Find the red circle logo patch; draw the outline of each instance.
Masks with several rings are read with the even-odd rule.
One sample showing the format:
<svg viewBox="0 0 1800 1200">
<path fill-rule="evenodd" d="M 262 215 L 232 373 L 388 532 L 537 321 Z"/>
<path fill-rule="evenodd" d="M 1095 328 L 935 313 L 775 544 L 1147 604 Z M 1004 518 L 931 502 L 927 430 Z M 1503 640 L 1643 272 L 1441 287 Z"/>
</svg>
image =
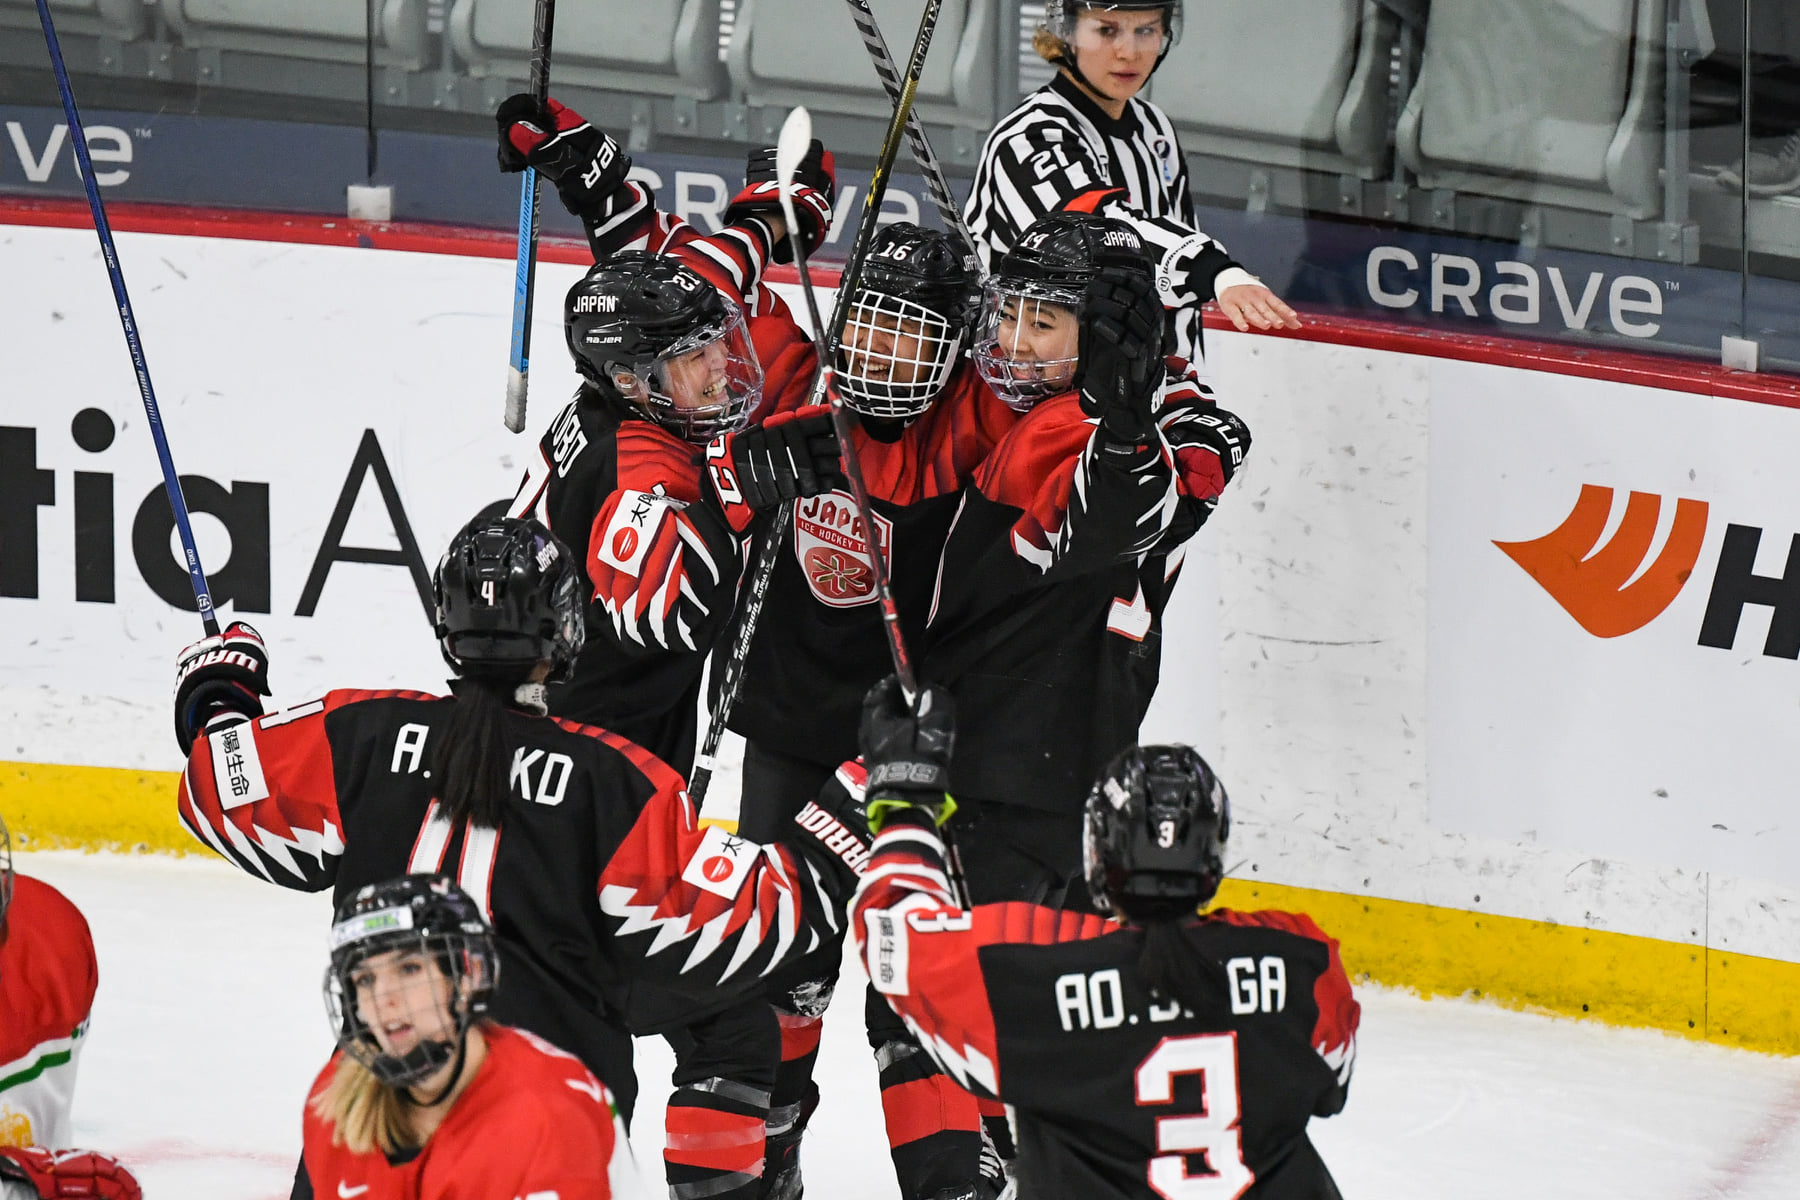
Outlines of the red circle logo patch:
<svg viewBox="0 0 1800 1200">
<path fill-rule="evenodd" d="M 621 561 L 629 561 L 637 547 L 638 537 L 636 530 L 629 528 L 622 528 L 614 535 L 612 546 L 612 554 L 615 559 Z"/>
<path fill-rule="evenodd" d="M 706 860 L 702 865 L 702 873 L 709 882 L 720 883 L 729 878 L 733 872 L 735 862 L 724 856 L 715 856 Z"/>
</svg>

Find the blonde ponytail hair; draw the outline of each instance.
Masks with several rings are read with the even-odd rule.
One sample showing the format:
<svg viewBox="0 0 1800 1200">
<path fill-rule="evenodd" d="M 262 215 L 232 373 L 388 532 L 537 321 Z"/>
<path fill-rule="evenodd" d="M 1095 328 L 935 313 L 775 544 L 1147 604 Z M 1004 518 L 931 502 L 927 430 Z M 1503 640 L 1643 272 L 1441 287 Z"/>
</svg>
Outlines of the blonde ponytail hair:
<svg viewBox="0 0 1800 1200">
<path fill-rule="evenodd" d="M 1060 38 L 1046 28 L 1038 27 L 1033 34 L 1032 47 L 1035 53 L 1047 62 L 1060 65 L 1062 59 L 1070 53 L 1068 45 Z"/>
<path fill-rule="evenodd" d="M 398 1090 L 381 1082 L 371 1071 L 347 1053 L 341 1057 L 329 1083 L 310 1098 L 309 1107 L 314 1116 L 332 1127 L 332 1144 L 347 1148 L 352 1154 L 367 1155 L 378 1149 L 388 1157 L 417 1147 L 407 1109 Z"/>
</svg>

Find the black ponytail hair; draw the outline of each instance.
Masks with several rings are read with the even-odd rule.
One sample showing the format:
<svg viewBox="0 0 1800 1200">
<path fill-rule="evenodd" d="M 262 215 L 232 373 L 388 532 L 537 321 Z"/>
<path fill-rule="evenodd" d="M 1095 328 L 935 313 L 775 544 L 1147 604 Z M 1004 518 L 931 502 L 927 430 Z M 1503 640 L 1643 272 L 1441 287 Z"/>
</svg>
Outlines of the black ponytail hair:
<svg viewBox="0 0 1800 1200">
<path fill-rule="evenodd" d="M 449 721 L 437 732 L 430 756 L 430 768 L 438 799 L 448 819 L 486 828 L 499 828 L 511 790 L 510 770 L 515 748 L 509 727 L 508 704 L 526 672 L 516 668 L 502 671 L 474 671 L 451 682 L 454 700 Z"/>
<path fill-rule="evenodd" d="M 1197 1017 L 1223 1013 L 1228 1007 L 1230 980 L 1222 965 L 1198 951 L 1186 932 L 1187 921 L 1197 912 L 1198 900 L 1192 902 L 1136 900 L 1120 907 L 1127 920 L 1143 932 L 1143 945 L 1137 963 L 1138 975 L 1155 999 L 1174 1000 Z"/>
</svg>

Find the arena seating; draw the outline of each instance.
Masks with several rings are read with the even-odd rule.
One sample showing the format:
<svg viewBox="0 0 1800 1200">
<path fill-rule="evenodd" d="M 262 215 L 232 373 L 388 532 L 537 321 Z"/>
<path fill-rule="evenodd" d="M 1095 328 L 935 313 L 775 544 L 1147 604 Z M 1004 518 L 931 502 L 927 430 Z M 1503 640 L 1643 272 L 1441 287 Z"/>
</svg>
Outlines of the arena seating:
<svg viewBox="0 0 1800 1200">
<path fill-rule="evenodd" d="M 1419 77 L 1397 125 L 1397 150 L 1403 164 L 1418 174 L 1420 186 L 1619 214 L 1639 220 L 1660 216 L 1665 99 L 1664 32 L 1667 0 L 1518 0 L 1500 5 L 1487 0 L 1434 0 Z"/>
<path fill-rule="evenodd" d="M 587 3 L 562 6 L 556 13 L 554 74 L 559 85 L 709 101 L 723 95 L 729 82 L 718 55 L 720 8 L 718 0 L 632 0 L 628 3 Z M 492 98 L 521 90 L 528 79 L 534 5 L 516 0 L 454 0 L 446 28 L 459 65 L 475 78 L 495 81 L 485 90 Z"/>
<path fill-rule="evenodd" d="M 1400 21 L 1376 0 L 1286 0 L 1281 21 L 1271 21 L 1263 0 L 1211 0 L 1186 7 L 1185 33 L 1153 80 L 1151 98 L 1168 112 L 1187 152 L 1376 179 L 1388 168 L 1389 68 Z"/>
<path fill-rule="evenodd" d="M 892 110 L 845 6 L 810 0 L 740 0 L 727 60 L 735 89 L 747 105 L 786 108 L 797 104 L 844 115 L 886 119 Z M 979 142 L 1004 109 L 996 93 L 994 64 L 1004 48 L 999 35 L 999 0 L 944 0 L 917 95 L 916 110 L 922 121 L 969 127 Z M 903 65 L 923 10 L 923 0 L 873 0 L 872 6 L 896 61 Z"/>
</svg>

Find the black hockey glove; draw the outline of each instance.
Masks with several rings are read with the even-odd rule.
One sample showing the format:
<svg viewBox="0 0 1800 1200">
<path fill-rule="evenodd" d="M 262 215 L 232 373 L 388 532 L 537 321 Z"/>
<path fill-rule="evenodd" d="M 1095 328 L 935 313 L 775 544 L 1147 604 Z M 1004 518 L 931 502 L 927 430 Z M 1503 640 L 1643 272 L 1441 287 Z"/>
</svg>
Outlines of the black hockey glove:
<svg viewBox="0 0 1800 1200">
<path fill-rule="evenodd" d="M 258 632 L 244 622 L 234 622 L 219 635 L 205 638 L 183 649 L 178 659 L 174 714 L 175 735 L 184 755 L 189 754 L 193 743 L 212 719 L 223 713 L 235 713 L 251 720 L 264 714 L 260 697 L 270 695 L 267 682 L 268 660 L 266 648 Z"/>
<path fill-rule="evenodd" d="M 521 92 L 503 101 L 496 112 L 499 134 L 498 160 L 502 172 L 520 172 L 530 165 L 555 184 L 566 208 L 577 217 L 600 215 L 609 196 L 625 185 L 632 161 L 615 140 L 552 98 L 541 108 L 533 95 Z"/>
<path fill-rule="evenodd" d="M 889 675 L 871 689 L 864 699 L 859 742 L 867 773 L 865 809 L 870 830 L 877 833 L 887 824 L 900 821 L 941 826 L 955 811 L 955 802 L 948 793 L 950 761 L 955 740 L 955 716 L 952 695 L 944 689 L 927 685 L 909 707 L 897 677 Z"/>
<path fill-rule="evenodd" d="M 1079 332 L 1079 366 L 1071 385 L 1077 390 L 1084 413 L 1098 418 L 1109 441 L 1123 450 L 1135 451 L 1154 440 L 1156 428 L 1154 413 L 1164 378 L 1164 310 L 1149 263 L 1122 256 L 1102 266 L 1087 288 Z"/>
<path fill-rule="evenodd" d="M 714 494 L 734 531 L 743 533 L 758 510 L 774 507 L 788 500 L 812 497 L 848 484 L 843 472 L 840 448 L 827 406 L 811 405 L 767 418 L 762 424 L 716 438 L 706 449 L 708 472 Z"/>
<path fill-rule="evenodd" d="M 809 258 L 823 243 L 831 228 L 835 202 L 835 160 L 818 139 L 814 139 L 796 171 L 793 199 L 796 217 L 802 227 L 798 233 Z M 775 149 L 770 147 L 751 151 L 747 159 L 744 189 L 731 201 L 724 214 L 725 224 L 734 224 L 748 216 L 782 213 Z M 791 262 L 794 256 L 791 244 L 785 241 L 776 247 L 773 256 L 776 262 Z"/>
</svg>

